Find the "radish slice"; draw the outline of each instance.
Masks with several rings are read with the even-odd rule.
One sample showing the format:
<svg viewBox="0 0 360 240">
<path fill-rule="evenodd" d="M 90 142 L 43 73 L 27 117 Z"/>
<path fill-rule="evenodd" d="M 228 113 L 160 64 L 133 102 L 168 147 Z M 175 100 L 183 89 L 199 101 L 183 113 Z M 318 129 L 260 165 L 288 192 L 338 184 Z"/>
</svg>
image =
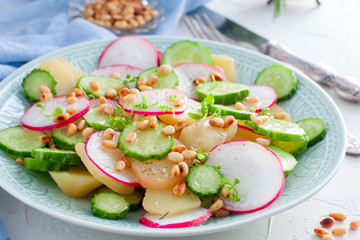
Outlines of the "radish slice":
<svg viewBox="0 0 360 240">
<path fill-rule="evenodd" d="M 111 150 L 107 149 L 102 146 L 103 136 L 104 131 L 100 131 L 95 133 L 94 133 L 87 138 L 85 145 L 85 150 L 88 157 L 94 165 L 98 168 L 105 174 L 111 178 L 125 185 L 136 187 L 140 185 L 136 178 L 128 168 L 120 172 L 116 170 L 116 164 L 120 158 L 119 156 L 124 156 L 119 149 Z M 113 131 L 115 132 L 114 136 L 112 140 L 117 143 L 120 133 L 119 131 Z"/>
<path fill-rule="evenodd" d="M 238 125 L 237 123 L 238 128 L 248 131 L 253 132 L 251 133 L 259 134 L 256 132 L 252 129 L 244 125 L 238 123 Z M 263 136 L 262 134 L 261 136 Z"/>
<path fill-rule="evenodd" d="M 100 67 L 112 65 L 117 64 L 126 64 L 137 67 L 142 69 L 146 69 L 158 66 L 158 52 L 152 43 L 146 39 L 136 36 L 128 35 L 130 36 L 126 36 L 120 37 L 108 45 L 103 52 L 100 57 L 98 63 Z"/>
<path fill-rule="evenodd" d="M 279 196 L 284 186 L 284 176 L 281 162 L 277 156 L 270 150 L 256 143 L 248 141 L 232 141 L 217 146 L 211 150 L 207 163 L 214 166 L 221 165 L 221 171 L 226 178 L 227 176 L 232 183 L 236 177 L 241 181 L 235 186 L 241 199 L 238 203 L 231 199 L 227 199 L 221 198 L 224 202 L 224 209 L 233 212 L 247 213 L 257 211 L 265 208 L 272 204 Z"/>
<path fill-rule="evenodd" d="M 177 65 L 173 67 L 174 72 L 178 75 L 180 91 L 181 91 L 186 94 L 187 97 L 195 99 L 198 99 L 193 82 L 196 78 L 201 77 L 203 77 L 208 81 L 212 80 L 209 77 L 210 73 L 215 72 L 221 75 L 224 81 L 228 80 L 226 76 L 220 68 L 210 65 L 203 64 L 199 63 L 193 63 L 185 62 L 187 63 L 182 63 Z"/>
<path fill-rule="evenodd" d="M 157 59 L 158 66 L 162 65 L 161 64 L 161 58 L 163 54 L 162 52 L 158 51 L 157 52 L 158 61 Z"/>
<path fill-rule="evenodd" d="M 149 227 L 156 228 L 178 228 L 189 227 L 193 226 L 198 225 L 204 222 L 212 216 L 211 210 L 201 207 L 191 211 L 172 216 L 166 216 L 147 213 L 143 214 L 139 221 L 139 223 Z"/>
<path fill-rule="evenodd" d="M 93 98 L 89 100 L 92 108 L 93 107 L 100 105 L 99 101 L 98 99 L 100 98 Z M 105 99 L 109 102 L 107 103 L 112 104 L 110 105 L 114 106 L 118 105 L 118 102 L 115 100 L 108 98 Z"/>
<path fill-rule="evenodd" d="M 172 114 L 173 111 L 168 109 L 172 108 L 173 109 L 175 114 L 179 114 L 183 113 L 186 109 L 186 98 L 183 93 L 178 90 L 174 89 L 152 89 L 154 90 L 143 91 L 138 95 L 135 101 L 131 103 L 127 103 L 127 104 L 122 101 L 123 97 L 119 97 L 119 105 L 127 112 L 133 112 L 135 114 L 153 115 L 157 115 Z M 133 108 L 132 106 L 136 104 L 141 104 L 142 99 L 146 99 L 146 105 L 150 106 L 151 105 L 157 103 L 155 106 L 144 108 L 137 107 Z M 185 102 L 182 106 L 176 107 L 174 105 L 175 102 L 174 99 L 179 99 L 183 98 Z"/>
<path fill-rule="evenodd" d="M 259 102 L 255 104 L 250 104 L 243 102 L 244 106 L 245 106 L 245 110 L 255 109 L 255 112 L 261 112 L 261 109 L 265 108 L 269 108 L 275 104 L 277 100 L 277 96 L 275 91 L 271 86 L 265 85 L 250 85 L 250 93 L 248 97 L 250 97 L 255 96 L 259 98 Z"/>
<path fill-rule="evenodd" d="M 29 129 L 37 131 L 43 131 L 50 130 L 62 127 L 77 120 L 82 116 L 89 110 L 91 106 L 89 100 L 83 95 L 78 97 L 76 103 L 72 104 L 67 103 L 66 99 L 68 95 L 63 95 L 59 96 L 56 96 L 47 101 L 45 109 L 43 110 L 35 105 L 42 104 L 44 107 L 45 103 L 40 101 L 34 104 L 28 109 L 26 110 L 24 114 L 21 118 L 21 122 L 23 126 Z M 79 109 L 75 114 L 71 115 L 69 119 L 65 121 L 58 123 L 54 123 L 54 117 L 50 116 L 48 117 L 44 115 L 52 115 L 52 113 L 57 107 L 61 107 L 64 113 L 69 106 L 75 106 Z"/>
</svg>

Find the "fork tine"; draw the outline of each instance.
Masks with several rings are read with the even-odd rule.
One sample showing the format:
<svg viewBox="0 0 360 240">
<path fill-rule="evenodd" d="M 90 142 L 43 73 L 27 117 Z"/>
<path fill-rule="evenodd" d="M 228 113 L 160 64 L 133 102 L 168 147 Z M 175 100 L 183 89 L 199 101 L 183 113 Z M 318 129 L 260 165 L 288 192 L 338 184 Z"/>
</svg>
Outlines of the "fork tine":
<svg viewBox="0 0 360 240">
<path fill-rule="evenodd" d="M 191 16 L 187 15 L 185 15 L 184 18 L 184 20 L 186 24 L 191 32 L 196 38 L 205 39 L 207 39 L 206 38 L 199 27 L 199 25 L 198 21 Z"/>
<path fill-rule="evenodd" d="M 214 37 L 215 40 L 221 42 L 227 42 L 225 38 L 223 36 L 215 26 L 208 16 L 204 11 L 202 14 L 202 16 L 205 20 L 205 21 L 211 32 Z"/>
</svg>

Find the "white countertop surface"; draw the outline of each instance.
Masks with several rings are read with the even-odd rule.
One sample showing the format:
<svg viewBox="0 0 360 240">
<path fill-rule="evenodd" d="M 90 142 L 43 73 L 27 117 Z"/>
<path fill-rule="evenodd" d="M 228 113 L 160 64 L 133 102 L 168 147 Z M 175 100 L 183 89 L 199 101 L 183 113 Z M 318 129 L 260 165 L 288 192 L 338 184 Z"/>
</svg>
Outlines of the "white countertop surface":
<svg viewBox="0 0 360 240">
<path fill-rule="evenodd" d="M 268 6 L 265 0 L 215 0 L 207 4 L 210 8 L 249 28 L 265 37 L 274 39 L 288 47 L 304 58 L 325 63 L 336 68 L 341 73 L 354 76 L 360 79 L 360 17 L 360 0 L 330 0 L 322 1 L 322 5 L 318 8 L 314 0 L 287 0 L 287 7 L 276 20 L 272 18 L 273 11 L 272 6 Z M 336 222 L 337 226 L 344 226 L 348 229 L 349 222 L 354 219 L 360 219 L 360 174 L 360 157 L 345 156 L 341 166 L 333 180 L 317 194 L 312 198 L 293 208 L 267 219 L 262 220 L 234 230 L 203 236 L 188 237 L 190 239 L 203 240 L 228 239 L 265 240 L 304 240 L 321 239 L 313 233 L 313 229 L 320 226 L 318 222 L 331 212 L 345 212 L 349 218 L 343 223 Z M 141 238 L 97 231 L 68 223 L 45 214 L 26 205 L 13 197 L 0 188 L 0 218 L 9 232 L 9 237 L 13 240 L 36 240 L 40 239 L 55 240 L 131 239 L 136 240 Z M 328 88 L 324 88 L 334 100 L 343 115 L 349 131 L 360 137 L 360 104 L 352 103 L 343 100 L 338 97 Z M 181 37 L 192 37 L 183 22 L 178 27 L 174 35 Z M 335 238 L 353 240 L 360 239 L 360 229 L 355 231 L 349 231 L 346 236 Z"/>
</svg>

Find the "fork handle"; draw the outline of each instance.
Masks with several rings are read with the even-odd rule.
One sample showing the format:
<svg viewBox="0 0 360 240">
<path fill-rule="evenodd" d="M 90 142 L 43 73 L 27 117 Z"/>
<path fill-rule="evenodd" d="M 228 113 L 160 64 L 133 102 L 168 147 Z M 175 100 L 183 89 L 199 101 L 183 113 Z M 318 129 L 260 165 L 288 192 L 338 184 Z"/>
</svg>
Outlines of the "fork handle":
<svg viewBox="0 0 360 240">
<path fill-rule="evenodd" d="M 333 69 L 324 65 L 311 62 L 305 60 L 297 56 L 292 52 L 285 47 L 280 45 L 275 40 L 271 40 L 263 46 L 262 51 L 267 55 L 279 60 L 290 64 L 298 68 L 302 71 L 309 77 L 316 82 L 333 88 L 338 95 L 345 99 L 357 102 L 360 102 L 360 80 L 352 77 L 340 75 Z"/>
</svg>

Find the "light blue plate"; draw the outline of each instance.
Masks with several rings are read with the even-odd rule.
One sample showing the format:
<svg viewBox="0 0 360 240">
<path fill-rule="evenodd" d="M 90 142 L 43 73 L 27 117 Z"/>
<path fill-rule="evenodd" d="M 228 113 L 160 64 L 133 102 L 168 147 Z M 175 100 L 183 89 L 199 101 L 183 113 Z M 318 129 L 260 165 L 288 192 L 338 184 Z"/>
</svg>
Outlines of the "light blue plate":
<svg viewBox="0 0 360 240">
<path fill-rule="evenodd" d="M 327 125 L 328 131 L 325 139 L 309 149 L 298 158 L 299 164 L 289 175 L 286 179 L 285 187 L 280 197 L 269 208 L 250 214 L 233 214 L 228 217 L 218 219 L 214 218 L 199 226 L 177 229 L 154 229 L 138 224 L 141 213 L 129 214 L 125 219 L 116 221 L 103 219 L 92 216 L 89 211 L 89 199 L 76 199 L 66 196 L 56 185 L 48 174 L 29 171 L 22 167 L 15 164 L 14 160 L 0 152 L 0 185 L 9 193 L 25 203 L 52 216 L 77 224 L 95 229 L 123 234 L 143 236 L 184 236 L 204 234 L 226 230 L 277 214 L 301 203 L 321 190 L 335 174 L 345 154 L 345 129 L 343 120 L 335 104 L 321 88 L 302 74 L 296 73 L 299 80 L 299 87 L 297 93 L 289 100 L 280 104 L 292 117 L 294 121 L 310 117 L 318 117 L 323 119 Z M 74 45 L 46 55 L 32 61 L 20 68 L 4 80 L 0 85 L 0 129 L 20 124 L 19 120 L 25 110 L 30 104 L 24 95 L 21 87 L 22 79 L 44 60 L 56 57 L 61 57 L 65 58 L 86 72 L 90 72 L 97 67 L 97 59 L 106 46 L 112 40 L 101 40 Z M 260 70 L 267 66 L 278 62 L 274 60 L 246 50 L 218 43 L 207 41 L 198 41 L 208 47 L 213 54 L 222 54 L 230 56 L 236 60 L 238 81 L 247 84 L 252 84 Z M 174 38 L 153 36 L 148 38 L 156 47 L 159 51 L 163 51 L 173 43 L 182 39 Z"/>
</svg>

